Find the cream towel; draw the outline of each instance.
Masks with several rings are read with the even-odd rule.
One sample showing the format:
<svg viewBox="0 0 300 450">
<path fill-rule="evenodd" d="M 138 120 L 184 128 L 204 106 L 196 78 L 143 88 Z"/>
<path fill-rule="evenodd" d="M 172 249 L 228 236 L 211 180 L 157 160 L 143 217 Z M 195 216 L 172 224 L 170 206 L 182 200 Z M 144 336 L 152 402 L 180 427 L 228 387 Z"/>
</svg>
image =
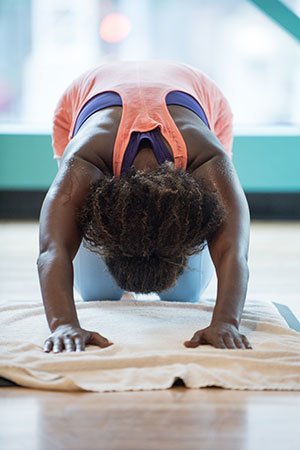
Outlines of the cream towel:
<svg viewBox="0 0 300 450">
<path fill-rule="evenodd" d="M 158 300 L 122 300 L 118 301 L 76 302 L 81 324 L 84 328 L 99 332 L 115 344 L 105 349 L 89 345 L 85 352 L 73 353 L 47 354 L 43 352 L 43 344 L 49 333 L 42 303 L 13 304 L 0 307 L 0 375 L 21 385 L 34 388 L 67 391 L 82 390 L 102 392 L 115 391 L 165 389 L 170 388 L 176 378 L 180 377 L 188 388 L 215 386 L 231 389 L 248 390 L 300 390 L 300 333 L 289 329 L 285 321 L 271 302 L 247 301 L 239 330 L 246 335 L 253 346 L 254 350 L 224 350 L 205 345 L 194 348 L 186 348 L 182 342 L 191 338 L 196 331 L 209 325 L 214 305 L 214 300 L 204 300 L 197 305 L 180 302 L 165 302 Z"/>
</svg>

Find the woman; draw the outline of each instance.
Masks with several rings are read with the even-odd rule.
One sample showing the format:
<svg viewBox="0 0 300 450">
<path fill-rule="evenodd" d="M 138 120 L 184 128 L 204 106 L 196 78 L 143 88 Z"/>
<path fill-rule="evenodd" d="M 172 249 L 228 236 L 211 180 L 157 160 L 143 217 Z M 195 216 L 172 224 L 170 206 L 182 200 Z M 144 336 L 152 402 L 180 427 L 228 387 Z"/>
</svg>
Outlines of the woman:
<svg viewBox="0 0 300 450">
<path fill-rule="evenodd" d="M 239 325 L 246 296 L 248 279 L 249 212 L 247 203 L 231 160 L 232 134 L 232 114 L 227 101 L 214 82 L 200 71 L 190 66 L 167 61 L 124 61 L 106 64 L 85 73 L 73 82 L 64 93 L 57 106 L 54 117 L 53 144 L 55 156 L 59 161 L 59 171 L 49 190 L 42 207 L 40 221 L 40 251 L 38 266 L 42 294 L 48 323 L 52 333 L 45 343 L 45 352 L 82 351 L 87 343 L 105 347 L 113 344 L 105 336 L 80 328 L 73 297 L 73 282 L 84 300 L 118 300 L 124 292 L 142 293 L 157 292 L 162 300 L 197 302 L 210 280 L 215 266 L 218 280 L 217 300 L 211 323 L 207 328 L 195 332 L 192 338 L 183 344 L 187 347 L 195 347 L 201 344 L 210 344 L 218 348 L 252 348 L 247 338 L 239 333 Z"/>
</svg>

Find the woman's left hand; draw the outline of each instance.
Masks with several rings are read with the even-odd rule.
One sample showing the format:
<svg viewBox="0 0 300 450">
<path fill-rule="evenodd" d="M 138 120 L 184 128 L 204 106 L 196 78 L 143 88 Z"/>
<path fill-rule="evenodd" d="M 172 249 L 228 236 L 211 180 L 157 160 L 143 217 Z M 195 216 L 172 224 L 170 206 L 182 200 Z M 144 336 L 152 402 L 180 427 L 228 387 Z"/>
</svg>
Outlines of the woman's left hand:
<svg viewBox="0 0 300 450">
<path fill-rule="evenodd" d="M 239 331 L 237 327 L 231 324 L 223 322 L 218 323 L 210 325 L 206 328 L 195 332 L 193 336 L 190 340 L 184 342 L 185 347 L 197 347 L 202 344 L 207 345 L 211 345 L 216 348 L 231 349 L 252 349 L 252 347 L 245 335 L 239 333 Z"/>
</svg>

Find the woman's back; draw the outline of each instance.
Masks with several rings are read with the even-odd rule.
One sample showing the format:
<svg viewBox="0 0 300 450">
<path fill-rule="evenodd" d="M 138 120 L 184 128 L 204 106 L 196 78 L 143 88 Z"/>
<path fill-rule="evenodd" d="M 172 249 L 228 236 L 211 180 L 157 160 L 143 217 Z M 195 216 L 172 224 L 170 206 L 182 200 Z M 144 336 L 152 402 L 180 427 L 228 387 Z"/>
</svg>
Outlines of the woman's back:
<svg viewBox="0 0 300 450">
<path fill-rule="evenodd" d="M 159 127 L 165 145 L 174 158 L 175 166 L 187 169 L 198 159 L 205 161 L 212 147 L 222 145 L 227 154 L 231 157 L 232 135 L 232 115 L 228 102 L 212 80 L 198 70 L 186 65 L 165 61 L 123 61 L 115 63 L 105 64 L 82 75 L 73 82 L 62 96 L 55 112 L 53 136 L 54 154 L 59 158 L 73 135 L 77 119 L 83 108 L 99 94 L 110 90 L 120 95 L 122 106 L 111 106 L 94 113 L 86 120 L 79 131 L 81 139 L 85 138 L 87 133 L 98 143 L 93 150 L 102 158 L 108 172 L 115 175 L 120 175 L 123 157 L 133 131 L 148 131 Z M 189 94 L 201 107 L 207 119 L 210 130 L 195 113 L 179 105 L 167 105 L 165 100 L 168 93 L 176 90 Z"/>
</svg>

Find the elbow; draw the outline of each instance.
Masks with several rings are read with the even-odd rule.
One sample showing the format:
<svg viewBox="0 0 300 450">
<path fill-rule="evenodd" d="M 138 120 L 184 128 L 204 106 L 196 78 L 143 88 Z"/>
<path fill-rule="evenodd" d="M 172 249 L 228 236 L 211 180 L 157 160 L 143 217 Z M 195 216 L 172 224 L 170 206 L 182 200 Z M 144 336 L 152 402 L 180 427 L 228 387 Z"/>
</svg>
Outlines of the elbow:
<svg viewBox="0 0 300 450">
<path fill-rule="evenodd" d="M 39 272 L 43 271 L 44 268 L 48 266 L 59 257 L 59 255 L 56 249 L 44 249 L 46 250 L 41 250 L 37 259 L 36 262 L 37 267 Z"/>
<path fill-rule="evenodd" d="M 220 265 L 226 260 L 235 260 L 242 265 L 248 266 L 248 245 L 239 245 L 235 242 L 230 241 L 226 243 L 222 242 L 222 245 L 210 249 L 212 258 L 213 257 L 215 264 Z"/>
<path fill-rule="evenodd" d="M 217 273 L 227 269 L 228 267 L 235 270 L 242 272 L 247 281 L 249 278 L 249 272 L 248 259 L 248 255 L 243 252 L 238 252 L 233 250 L 229 250 L 223 253 L 221 257 L 217 260 L 216 269 Z"/>
<path fill-rule="evenodd" d="M 37 259 L 36 263 L 39 274 L 45 269 L 57 264 L 58 263 L 64 265 L 72 263 L 72 258 L 70 254 L 65 247 L 57 246 L 53 246 L 46 249 L 41 250 Z"/>
<path fill-rule="evenodd" d="M 242 256 L 239 262 L 239 264 L 243 272 L 243 273 L 247 280 L 247 283 L 249 280 L 250 273 L 249 271 L 249 267 L 248 263 L 247 256 Z"/>
<path fill-rule="evenodd" d="M 248 264 L 248 254 L 243 251 L 240 252 L 236 250 L 229 250 L 228 252 L 223 254 L 223 259 L 228 259 L 243 267 L 244 269 L 249 271 Z"/>
<path fill-rule="evenodd" d="M 40 252 L 38 257 L 36 261 L 36 264 L 39 272 L 41 272 L 46 265 L 48 264 L 51 259 L 51 256 L 48 250 L 44 250 Z"/>
</svg>

